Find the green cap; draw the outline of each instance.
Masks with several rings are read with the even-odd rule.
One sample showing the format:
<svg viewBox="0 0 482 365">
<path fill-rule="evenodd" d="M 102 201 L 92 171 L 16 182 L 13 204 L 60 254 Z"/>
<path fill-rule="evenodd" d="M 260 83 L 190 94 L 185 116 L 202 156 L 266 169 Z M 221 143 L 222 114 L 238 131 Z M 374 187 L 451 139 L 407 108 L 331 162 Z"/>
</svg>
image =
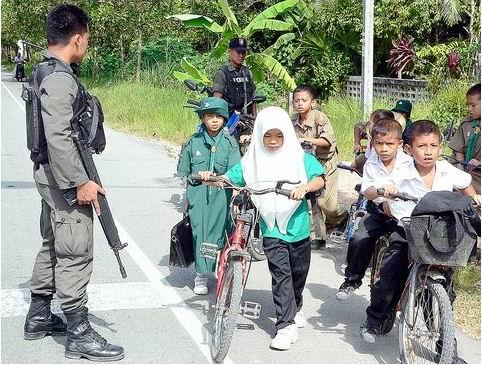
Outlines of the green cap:
<svg viewBox="0 0 482 365">
<path fill-rule="evenodd" d="M 200 100 L 200 106 L 195 110 L 201 119 L 205 113 L 213 113 L 221 116 L 228 120 L 229 117 L 228 104 L 225 100 L 218 97 L 208 97 Z"/>
<path fill-rule="evenodd" d="M 391 110 L 393 111 L 401 113 L 406 113 L 410 116 L 412 108 L 412 103 L 408 100 L 403 100 L 403 99 L 397 101 L 394 108 Z"/>
</svg>

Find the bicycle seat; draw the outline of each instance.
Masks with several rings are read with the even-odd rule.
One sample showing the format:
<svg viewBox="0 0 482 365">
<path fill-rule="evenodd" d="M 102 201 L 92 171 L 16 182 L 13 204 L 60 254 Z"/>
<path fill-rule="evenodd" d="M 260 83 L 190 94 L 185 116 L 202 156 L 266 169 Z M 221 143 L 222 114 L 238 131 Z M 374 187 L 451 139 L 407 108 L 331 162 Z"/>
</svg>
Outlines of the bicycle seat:
<svg viewBox="0 0 482 365">
<path fill-rule="evenodd" d="M 357 184 L 355 186 L 355 191 L 359 193 L 361 190 L 361 183 Z"/>
</svg>

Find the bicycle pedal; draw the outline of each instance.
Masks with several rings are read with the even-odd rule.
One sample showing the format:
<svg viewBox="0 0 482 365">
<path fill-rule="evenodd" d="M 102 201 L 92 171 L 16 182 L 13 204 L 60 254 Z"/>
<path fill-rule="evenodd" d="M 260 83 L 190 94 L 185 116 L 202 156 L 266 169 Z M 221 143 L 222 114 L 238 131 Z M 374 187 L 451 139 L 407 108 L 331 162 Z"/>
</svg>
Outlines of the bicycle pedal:
<svg viewBox="0 0 482 365">
<path fill-rule="evenodd" d="M 236 325 L 236 329 L 247 330 L 254 330 L 255 328 L 254 324 L 250 323 L 237 323 Z"/>
<path fill-rule="evenodd" d="M 241 307 L 241 311 L 242 315 L 246 318 L 253 319 L 257 319 L 260 317 L 261 305 L 258 303 L 253 302 L 245 301 Z"/>
<path fill-rule="evenodd" d="M 263 246 L 263 239 L 261 238 L 257 238 L 253 237 L 252 239 L 251 237 L 251 245 L 254 250 L 259 253 L 264 253 Z"/>
<path fill-rule="evenodd" d="M 218 245 L 204 242 L 200 244 L 200 256 L 206 259 L 210 259 L 215 260 L 217 259 L 218 249 Z"/>
<path fill-rule="evenodd" d="M 331 232 L 330 235 L 330 239 L 333 243 L 337 243 L 338 244 L 343 243 L 345 239 L 344 238 L 344 232 L 335 230 L 336 231 Z"/>
</svg>

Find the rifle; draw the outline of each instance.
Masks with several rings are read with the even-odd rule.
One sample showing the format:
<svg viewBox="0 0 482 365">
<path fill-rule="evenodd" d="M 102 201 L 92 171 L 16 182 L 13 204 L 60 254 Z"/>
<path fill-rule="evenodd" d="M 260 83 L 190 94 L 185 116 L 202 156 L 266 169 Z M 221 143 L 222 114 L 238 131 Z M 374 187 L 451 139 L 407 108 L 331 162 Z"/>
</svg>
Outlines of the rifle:
<svg viewBox="0 0 482 365">
<path fill-rule="evenodd" d="M 98 217 L 107 240 L 115 255 L 118 263 L 122 278 L 126 278 L 127 275 L 120 258 L 119 251 L 120 250 L 127 246 L 127 243 L 121 243 L 118 232 L 106 198 L 103 194 L 98 194 L 98 200 L 101 212 L 101 213 Z M 100 186 L 102 186 L 102 184 L 94 163 L 91 150 L 86 145 L 84 140 L 79 138 L 79 132 L 74 132 L 71 136 L 78 150 L 84 167 L 89 178 Z M 68 190 L 63 196 L 68 203 L 71 206 L 77 203 L 76 188 Z"/>
</svg>

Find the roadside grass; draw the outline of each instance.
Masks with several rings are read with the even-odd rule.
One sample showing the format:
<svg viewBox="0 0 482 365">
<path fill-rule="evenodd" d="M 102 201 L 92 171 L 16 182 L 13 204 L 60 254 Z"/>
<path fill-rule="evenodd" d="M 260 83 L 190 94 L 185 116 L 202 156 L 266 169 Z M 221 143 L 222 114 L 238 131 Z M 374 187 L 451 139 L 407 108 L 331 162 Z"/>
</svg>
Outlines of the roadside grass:
<svg viewBox="0 0 482 365">
<path fill-rule="evenodd" d="M 454 303 L 454 313 L 456 324 L 466 333 L 472 337 L 479 340 L 481 339 L 481 323 L 480 319 L 481 309 L 481 276 L 480 261 L 475 264 L 471 264 L 464 268 L 460 268 L 456 270 L 455 279 L 455 285 L 457 297 Z"/>
<path fill-rule="evenodd" d="M 141 83 L 131 82 L 124 82 L 101 87 L 95 87 L 90 91 L 101 100 L 104 111 L 106 122 L 113 127 L 143 136 L 165 139 L 178 143 L 182 143 L 195 132 L 199 120 L 193 110 L 188 108 L 183 108 L 188 97 L 188 93 L 178 89 L 170 88 L 160 88 Z"/>
</svg>

